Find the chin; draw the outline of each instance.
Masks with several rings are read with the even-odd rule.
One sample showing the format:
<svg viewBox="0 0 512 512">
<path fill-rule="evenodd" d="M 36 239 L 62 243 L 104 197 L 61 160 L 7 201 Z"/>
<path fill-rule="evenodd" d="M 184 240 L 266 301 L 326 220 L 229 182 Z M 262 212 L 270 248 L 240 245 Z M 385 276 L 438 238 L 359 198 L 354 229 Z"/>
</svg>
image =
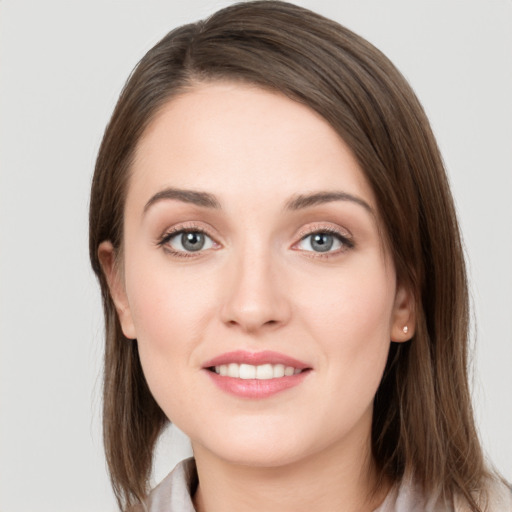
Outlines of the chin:
<svg viewBox="0 0 512 512">
<path fill-rule="evenodd" d="M 196 443 L 191 435 L 194 453 L 207 451 L 217 458 L 221 459 L 228 463 L 242 466 L 259 467 L 280 467 L 292 464 L 323 448 L 323 446 L 317 446 L 311 434 L 289 423 L 281 422 L 277 429 L 275 424 L 265 424 L 264 420 L 257 424 L 233 421 L 231 428 L 225 428 L 221 429 L 212 425 L 211 432 L 216 434 L 206 438 L 202 436 L 198 437 Z M 222 432 L 221 436 L 216 432 Z"/>
<path fill-rule="evenodd" d="M 285 446 L 271 443 L 260 443 L 249 446 L 247 444 L 227 443 L 227 446 L 216 446 L 211 450 L 220 458 L 231 464 L 243 466 L 267 468 L 272 467 L 280 467 L 292 464 L 301 459 L 303 448 L 289 445 Z"/>
</svg>

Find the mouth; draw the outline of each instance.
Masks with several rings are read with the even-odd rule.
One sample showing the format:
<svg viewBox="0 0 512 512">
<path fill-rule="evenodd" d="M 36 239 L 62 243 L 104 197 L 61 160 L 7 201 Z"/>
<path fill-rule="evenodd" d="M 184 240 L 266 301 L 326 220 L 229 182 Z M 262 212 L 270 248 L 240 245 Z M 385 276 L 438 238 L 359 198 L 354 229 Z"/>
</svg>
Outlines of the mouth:
<svg viewBox="0 0 512 512">
<path fill-rule="evenodd" d="M 266 380 L 276 379 L 296 375 L 308 370 L 307 368 L 304 369 L 296 368 L 292 366 L 286 366 L 283 364 L 270 364 L 254 365 L 248 364 L 228 363 L 230 364 L 225 364 L 208 367 L 207 369 L 223 377 L 229 377 L 247 380 L 251 379 Z"/>
<path fill-rule="evenodd" d="M 277 352 L 265 351 L 256 353 L 245 351 L 236 351 L 221 355 L 206 363 L 203 368 L 210 377 L 212 382 L 223 391 L 241 398 L 254 399 L 262 399 L 297 386 L 304 382 L 307 375 L 311 373 L 312 367 L 298 360 Z"/>
</svg>

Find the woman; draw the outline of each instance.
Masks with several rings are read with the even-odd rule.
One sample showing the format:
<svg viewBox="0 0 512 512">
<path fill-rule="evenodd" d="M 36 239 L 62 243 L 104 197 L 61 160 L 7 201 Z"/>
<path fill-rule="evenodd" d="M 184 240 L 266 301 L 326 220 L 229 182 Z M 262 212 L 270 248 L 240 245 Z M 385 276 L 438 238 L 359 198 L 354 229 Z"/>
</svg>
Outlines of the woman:
<svg viewBox="0 0 512 512">
<path fill-rule="evenodd" d="M 468 316 L 467 286 L 457 221 L 440 155 L 425 115 L 405 80 L 380 52 L 350 31 L 305 9 L 281 2 L 265 1 L 232 5 L 207 20 L 172 31 L 141 60 L 121 95 L 100 148 L 92 187 L 90 211 L 90 256 L 102 288 L 107 333 L 104 396 L 104 436 L 108 463 L 119 506 L 128 509 L 139 503 L 150 510 L 355 510 L 473 510 L 512 510 L 512 495 L 486 468 L 474 425 L 466 373 Z M 155 442 L 169 420 L 190 436 L 195 458 L 182 464 L 148 497 L 148 482 Z"/>
</svg>

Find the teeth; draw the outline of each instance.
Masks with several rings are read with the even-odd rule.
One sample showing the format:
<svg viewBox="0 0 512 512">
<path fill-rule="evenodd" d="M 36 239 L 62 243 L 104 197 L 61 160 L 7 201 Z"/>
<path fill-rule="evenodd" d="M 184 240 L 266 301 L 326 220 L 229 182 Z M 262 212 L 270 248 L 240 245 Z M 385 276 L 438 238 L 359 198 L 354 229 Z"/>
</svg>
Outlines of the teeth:
<svg viewBox="0 0 512 512">
<path fill-rule="evenodd" d="M 272 379 L 273 377 L 273 368 L 271 364 L 266 364 L 255 367 L 256 368 L 255 375 L 256 373 L 256 378 L 262 380 L 268 379 Z"/>
<path fill-rule="evenodd" d="M 237 375 L 239 372 L 238 366 L 236 363 L 232 363 L 228 365 L 227 366 L 227 371 L 226 375 L 229 376 L 230 376 L 236 373 Z"/>
<path fill-rule="evenodd" d="M 281 364 L 271 365 L 273 364 L 265 364 L 257 366 L 246 364 L 229 363 L 231 364 L 216 366 L 213 368 L 218 375 L 244 379 L 251 379 L 266 380 L 276 378 L 280 378 L 284 376 L 290 376 L 301 373 L 302 370 L 289 366 L 285 366 Z"/>
<path fill-rule="evenodd" d="M 256 367 L 251 365 L 245 364 L 241 364 L 239 367 L 239 377 L 242 379 L 252 379 L 256 378 Z M 232 362 L 229 366 L 228 375 L 233 376 L 237 369 L 237 365 Z"/>
<path fill-rule="evenodd" d="M 292 367 L 285 367 L 284 371 L 284 375 L 287 376 L 292 376 L 294 374 L 294 370 L 296 370 Z"/>
<path fill-rule="evenodd" d="M 279 378 L 284 376 L 285 374 L 285 366 L 281 364 L 278 364 L 273 366 L 273 377 L 275 378 Z"/>
</svg>

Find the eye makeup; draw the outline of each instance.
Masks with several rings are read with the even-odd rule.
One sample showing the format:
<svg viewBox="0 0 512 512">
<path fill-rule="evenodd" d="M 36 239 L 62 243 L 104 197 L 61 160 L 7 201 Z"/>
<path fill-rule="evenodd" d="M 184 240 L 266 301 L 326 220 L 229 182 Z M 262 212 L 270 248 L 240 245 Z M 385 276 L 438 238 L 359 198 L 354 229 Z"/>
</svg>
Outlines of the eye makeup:
<svg viewBox="0 0 512 512">
<path fill-rule="evenodd" d="M 197 258 L 212 250 L 219 250 L 222 246 L 201 223 L 191 222 L 181 223 L 166 230 L 156 241 L 156 245 L 172 256 L 180 258 Z M 334 257 L 353 249 L 355 245 L 352 235 L 346 230 L 339 229 L 329 224 L 316 223 L 300 230 L 296 236 L 298 240 L 289 247 L 293 250 L 298 251 L 311 258 L 325 258 Z"/>
<path fill-rule="evenodd" d="M 352 236 L 347 230 L 335 227 L 331 224 L 316 223 L 300 230 L 298 234 L 299 241 L 294 243 L 291 248 L 295 250 L 304 252 L 308 257 L 317 258 L 327 258 L 337 256 L 354 248 L 355 244 Z M 309 248 L 305 247 L 303 243 L 309 240 Z M 335 250 L 331 249 L 335 246 Z"/>
<path fill-rule="evenodd" d="M 215 250 L 220 248 L 221 246 L 208 231 L 198 223 L 192 222 L 188 222 L 179 224 L 168 229 L 160 236 L 156 242 L 157 246 L 162 248 L 165 252 L 173 256 L 184 258 L 197 257 L 212 249 Z M 175 239 L 174 244 L 170 243 Z"/>
</svg>

